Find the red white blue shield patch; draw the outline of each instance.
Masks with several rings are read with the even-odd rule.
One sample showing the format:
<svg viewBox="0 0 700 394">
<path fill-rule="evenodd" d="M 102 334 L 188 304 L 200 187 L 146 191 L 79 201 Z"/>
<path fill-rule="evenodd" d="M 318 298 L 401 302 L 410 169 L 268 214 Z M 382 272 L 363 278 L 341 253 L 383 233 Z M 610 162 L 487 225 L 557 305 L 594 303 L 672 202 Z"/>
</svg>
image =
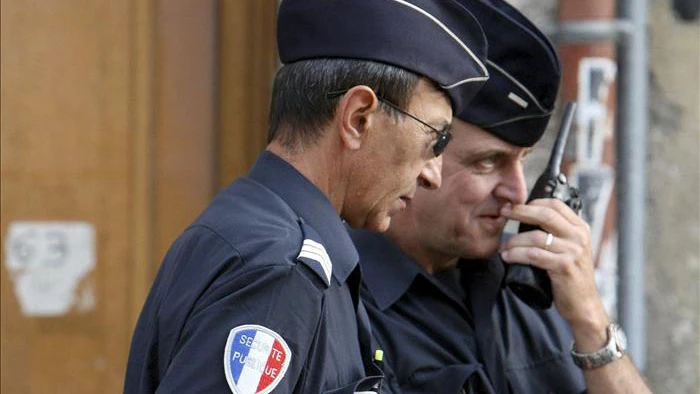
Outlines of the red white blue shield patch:
<svg viewBox="0 0 700 394">
<path fill-rule="evenodd" d="M 275 332 L 265 327 L 258 325 L 243 325 L 233 328 L 230 332 L 226 344 L 224 360 L 225 375 L 230 388 L 234 394 L 266 394 L 273 390 L 279 383 L 285 375 L 291 359 L 291 352 L 286 342 Z"/>
</svg>

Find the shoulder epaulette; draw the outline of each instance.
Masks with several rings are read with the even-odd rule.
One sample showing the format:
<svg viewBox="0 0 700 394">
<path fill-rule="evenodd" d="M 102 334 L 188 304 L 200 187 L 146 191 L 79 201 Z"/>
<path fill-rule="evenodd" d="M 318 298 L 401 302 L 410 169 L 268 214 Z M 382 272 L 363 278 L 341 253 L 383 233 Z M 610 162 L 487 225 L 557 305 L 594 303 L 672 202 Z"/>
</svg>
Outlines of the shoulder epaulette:
<svg viewBox="0 0 700 394">
<path fill-rule="evenodd" d="M 297 260 L 305 264 L 321 278 L 327 287 L 331 286 L 330 285 L 332 274 L 332 262 L 322 242 L 321 238 L 312 227 L 300 221 L 303 237 L 303 242 Z"/>
</svg>

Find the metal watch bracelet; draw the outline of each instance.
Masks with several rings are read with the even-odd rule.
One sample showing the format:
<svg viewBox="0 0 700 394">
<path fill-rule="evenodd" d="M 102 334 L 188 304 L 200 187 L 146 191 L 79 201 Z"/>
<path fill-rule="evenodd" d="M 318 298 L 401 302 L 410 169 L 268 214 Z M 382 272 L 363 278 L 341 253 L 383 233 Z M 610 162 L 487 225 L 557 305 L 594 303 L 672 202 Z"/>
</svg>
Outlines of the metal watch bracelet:
<svg viewBox="0 0 700 394">
<path fill-rule="evenodd" d="M 582 369 L 593 369 L 602 367 L 610 363 L 623 357 L 626 353 L 627 343 L 626 335 L 620 326 L 612 322 L 606 327 L 607 341 L 603 348 L 593 352 L 587 353 L 580 353 L 575 350 L 575 342 L 572 344 L 571 353 L 574 363 Z"/>
</svg>

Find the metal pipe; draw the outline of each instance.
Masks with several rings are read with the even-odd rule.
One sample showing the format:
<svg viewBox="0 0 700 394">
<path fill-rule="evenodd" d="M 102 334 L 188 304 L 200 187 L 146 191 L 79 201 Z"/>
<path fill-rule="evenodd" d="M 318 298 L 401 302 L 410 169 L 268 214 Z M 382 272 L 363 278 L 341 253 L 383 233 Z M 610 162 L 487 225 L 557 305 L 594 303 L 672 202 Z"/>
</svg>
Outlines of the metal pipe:
<svg viewBox="0 0 700 394">
<path fill-rule="evenodd" d="M 619 321 L 628 333 L 629 351 L 640 371 L 644 372 L 646 368 L 646 322 L 645 299 L 645 204 L 647 191 L 646 178 L 646 159 L 647 153 L 649 74 L 647 25 L 648 21 L 648 0 L 618 0 L 618 17 L 629 22 L 632 27 L 632 34 L 618 45 L 620 68 L 619 79 L 617 152 L 618 196 L 618 215 L 619 243 L 618 256 L 619 266 L 618 309 Z"/>
<path fill-rule="evenodd" d="M 598 41 L 622 41 L 633 33 L 633 25 L 627 20 L 608 20 L 600 19 L 598 20 L 582 20 L 563 22 L 555 26 L 546 26 L 542 29 L 553 41 L 570 44 L 595 42 Z"/>
</svg>

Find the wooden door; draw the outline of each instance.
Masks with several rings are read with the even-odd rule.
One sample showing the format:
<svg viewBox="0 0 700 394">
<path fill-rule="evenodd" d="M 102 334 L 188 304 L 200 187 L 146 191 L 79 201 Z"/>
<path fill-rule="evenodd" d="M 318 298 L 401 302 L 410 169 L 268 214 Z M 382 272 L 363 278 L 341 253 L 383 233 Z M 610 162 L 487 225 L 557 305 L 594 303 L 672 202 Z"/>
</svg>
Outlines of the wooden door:
<svg viewBox="0 0 700 394">
<path fill-rule="evenodd" d="M 198 213 L 222 184 L 245 171 L 264 144 L 258 133 L 264 128 L 271 76 L 275 67 L 273 36 L 276 1 L 131 0 L 127 1 L 94 0 L 26 1 L 1 0 L 1 39 L 0 226 L 2 239 L 0 356 L 2 393 L 121 393 L 131 332 L 162 256 L 171 242 Z M 45 275 L 32 291 L 52 291 L 63 268 L 88 249 L 94 250 L 91 269 L 79 277 L 62 310 L 58 312 L 19 294 L 16 288 L 28 273 Z M 92 231 L 93 238 L 81 239 L 83 243 L 63 245 L 61 257 L 47 262 L 16 257 L 49 241 L 17 237 L 17 228 L 47 230 L 70 233 L 75 226 Z M 253 92 L 243 100 L 237 96 L 240 85 Z M 10 261 L 23 261 L 24 267 L 10 266 Z"/>
</svg>

